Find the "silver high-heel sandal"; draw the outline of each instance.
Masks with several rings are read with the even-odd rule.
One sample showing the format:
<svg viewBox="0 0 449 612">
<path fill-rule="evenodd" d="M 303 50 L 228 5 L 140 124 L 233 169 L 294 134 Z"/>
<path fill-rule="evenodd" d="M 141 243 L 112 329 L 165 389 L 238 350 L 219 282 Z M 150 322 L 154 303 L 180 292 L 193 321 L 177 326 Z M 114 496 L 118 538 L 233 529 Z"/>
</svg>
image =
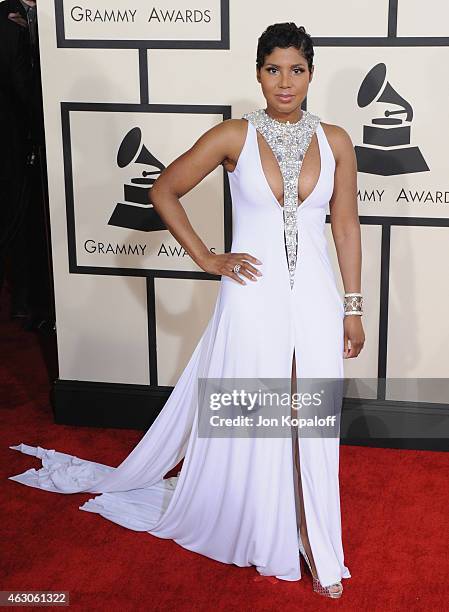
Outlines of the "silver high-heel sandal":
<svg viewBox="0 0 449 612">
<path fill-rule="evenodd" d="M 338 598 L 342 596 L 343 588 L 342 584 L 340 581 L 326 587 L 322 586 L 318 578 L 314 576 L 312 570 L 310 562 L 306 552 L 303 545 L 301 538 L 299 536 L 299 549 L 301 554 L 305 560 L 307 564 L 313 580 L 313 590 L 319 594 L 332 598 Z M 340 587 L 338 591 L 330 591 L 331 587 L 335 587 L 336 586 Z"/>
</svg>

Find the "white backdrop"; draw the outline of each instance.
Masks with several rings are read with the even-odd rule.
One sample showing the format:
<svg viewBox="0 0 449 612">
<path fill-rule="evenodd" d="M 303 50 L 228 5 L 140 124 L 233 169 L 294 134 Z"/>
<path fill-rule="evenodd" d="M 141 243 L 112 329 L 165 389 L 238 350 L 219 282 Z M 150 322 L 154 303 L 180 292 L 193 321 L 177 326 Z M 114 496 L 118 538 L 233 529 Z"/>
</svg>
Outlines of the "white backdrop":
<svg viewBox="0 0 449 612">
<path fill-rule="evenodd" d="M 264 104 L 255 75 L 255 56 L 258 36 L 271 23 L 289 21 L 304 25 L 315 41 L 315 71 L 306 106 L 325 122 L 343 125 L 368 164 L 358 175 L 359 209 L 362 224 L 366 346 L 357 359 L 346 362 L 346 376 L 448 377 L 449 364 L 447 359 L 449 278 L 445 270 L 449 239 L 449 186 L 446 144 L 449 127 L 447 108 L 449 84 L 442 71 L 449 59 L 449 44 L 444 27 L 449 17 L 449 7 L 437 0 L 427 0 L 425 8 L 416 0 L 397 0 L 397 15 L 387 0 L 317 0 L 313 3 L 222 0 L 195 0 L 194 5 L 180 0 L 162 0 L 155 6 L 139 0 L 128 3 L 99 0 L 87 3 L 39 0 L 38 12 L 43 85 L 60 379 L 174 386 L 211 314 L 218 288 L 217 280 L 208 279 L 165 229 L 151 231 L 151 218 L 141 198 L 150 177 L 189 147 L 208 128 L 228 117 L 237 117 Z M 182 200 L 191 221 L 209 248 L 221 253 L 230 242 L 229 195 L 221 167 Z M 366 129 L 388 109 L 401 110 L 401 104 L 413 112 L 411 122 L 401 113 L 398 131 L 375 130 L 388 140 L 375 144 L 366 141 Z M 379 64 L 384 64 L 385 77 L 378 92 L 374 78 L 368 84 L 373 100 L 365 106 L 358 104 L 358 92 L 366 76 Z M 421 401 L 449 401 L 430 388 L 425 397 L 408 396 Z M 384 176 L 379 169 L 391 159 L 403 169 Z M 329 226 L 329 242 L 338 279 L 339 274 Z"/>
</svg>

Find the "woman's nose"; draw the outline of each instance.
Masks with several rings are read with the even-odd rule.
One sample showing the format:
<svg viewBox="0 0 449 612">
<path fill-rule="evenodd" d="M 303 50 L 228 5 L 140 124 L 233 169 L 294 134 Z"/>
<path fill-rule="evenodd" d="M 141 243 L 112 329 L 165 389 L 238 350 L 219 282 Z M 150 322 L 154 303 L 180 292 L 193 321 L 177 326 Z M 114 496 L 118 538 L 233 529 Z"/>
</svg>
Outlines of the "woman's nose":
<svg viewBox="0 0 449 612">
<path fill-rule="evenodd" d="M 280 82 L 281 87 L 289 87 L 290 85 L 290 75 L 287 73 L 281 73 L 281 84 Z"/>
</svg>

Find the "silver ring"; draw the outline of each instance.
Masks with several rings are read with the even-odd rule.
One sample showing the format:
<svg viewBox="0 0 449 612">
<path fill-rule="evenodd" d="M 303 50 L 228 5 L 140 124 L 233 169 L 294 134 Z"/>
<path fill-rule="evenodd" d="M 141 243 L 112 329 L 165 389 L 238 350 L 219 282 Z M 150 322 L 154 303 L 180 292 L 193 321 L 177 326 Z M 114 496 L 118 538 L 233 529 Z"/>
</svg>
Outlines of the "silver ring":
<svg viewBox="0 0 449 612">
<path fill-rule="evenodd" d="M 238 273 L 241 267 L 241 265 L 240 264 L 236 264 L 233 268 L 234 273 Z"/>
</svg>

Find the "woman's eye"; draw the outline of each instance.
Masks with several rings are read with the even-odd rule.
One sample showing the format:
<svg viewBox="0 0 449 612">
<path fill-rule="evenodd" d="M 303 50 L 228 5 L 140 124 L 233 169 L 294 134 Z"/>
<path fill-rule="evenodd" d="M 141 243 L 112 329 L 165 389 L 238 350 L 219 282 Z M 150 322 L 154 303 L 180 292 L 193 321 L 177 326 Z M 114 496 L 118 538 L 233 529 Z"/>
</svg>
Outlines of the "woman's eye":
<svg viewBox="0 0 449 612">
<path fill-rule="evenodd" d="M 270 74 L 274 74 L 279 71 L 277 70 L 279 69 L 272 67 L 270 67 L 267 69 Z M 304 71 L 300 68 L 296 68 L 292 71 L 296 74 L 300 74 Z"/>
</svg>

